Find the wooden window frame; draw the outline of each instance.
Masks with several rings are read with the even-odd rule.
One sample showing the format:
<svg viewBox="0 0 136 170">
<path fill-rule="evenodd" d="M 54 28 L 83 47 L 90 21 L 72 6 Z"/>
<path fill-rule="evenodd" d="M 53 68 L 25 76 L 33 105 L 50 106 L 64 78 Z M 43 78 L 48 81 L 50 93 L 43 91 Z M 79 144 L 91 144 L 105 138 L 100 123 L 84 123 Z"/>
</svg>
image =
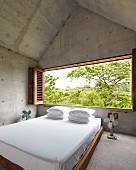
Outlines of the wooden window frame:
<svg viewBox="0 0 136 170">
<path fill-rule="evenodd" d="M 104 63 L 109 62 L 121 60 L 128 59 L 132 58 L 132 54 L 125 54 L 127 55 L 118 56 L 110 58 L 101 59 L 92 61 L 85 62 L 72 64 L 68 65 L 59 66 L 47 68 L 44 69 L 44 72 L 49 71 L 62 69 L 76 67 L 89 65 L 96 64 Z"/>
<path fill-rule="evenodd" d="M 136 48 L 132 50 L 132 111 L 136 111 Z"/>
</svg>

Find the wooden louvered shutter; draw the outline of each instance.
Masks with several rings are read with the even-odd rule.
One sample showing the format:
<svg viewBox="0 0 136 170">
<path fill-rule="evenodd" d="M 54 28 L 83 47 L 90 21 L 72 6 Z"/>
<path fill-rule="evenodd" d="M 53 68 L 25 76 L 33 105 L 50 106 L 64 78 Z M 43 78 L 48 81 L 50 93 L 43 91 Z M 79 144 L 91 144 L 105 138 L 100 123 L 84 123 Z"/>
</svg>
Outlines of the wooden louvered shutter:
<svg viewBox="0 0 136 170">
<path fill-rule="evenodd" d="M 43 104 L 44 102 L 44 79 L 43 70 L 39 68 L 29 68 L 29 86 L 28 91 L 29 89 L 28 96 L 28 103 L 31 104 L 35 104 L 35 105 L 39 104 Z"/>
<path fill-rule="evenodd" d="M 136 49 L 133 49 L 132 52 L 132 110 L 135 111 L 136 111 Z"/>
<path fill-rule="evenodd" d="M 28 75 L 28 104 L 33 104 L 34 103 L 33 100 L 33 93 L 34 79 L 33 72 L 33 68 L 29 68 Z"/>
</svg>

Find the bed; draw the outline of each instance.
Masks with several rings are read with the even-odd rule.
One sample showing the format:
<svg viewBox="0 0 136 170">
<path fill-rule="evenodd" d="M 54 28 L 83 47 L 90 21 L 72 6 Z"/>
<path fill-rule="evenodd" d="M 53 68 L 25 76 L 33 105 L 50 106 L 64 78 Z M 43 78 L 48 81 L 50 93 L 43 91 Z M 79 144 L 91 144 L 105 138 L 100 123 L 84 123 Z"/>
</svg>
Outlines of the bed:
<svg viewBox="0 0 136 170">
<path fill-rule="evenodd" d="M 46 169 L 51 170 L 72 170 L 72 169 L 76 170 L 84 168 L 85 169 L 93 152 L 103 131 L 103 129 L 101 126 L 101 119 L 97 118 L 91 119 L 88 124 L 80 124 L 74 123 L 69 121 L 67 117 L 62 120 L 55 120 L 49 119 L 45 116 L 40 117 L 32 119 L 28 121 L 25 121 L 18 123 L 1 127 L 0 128 L 0 163 L 13 170 L 23 170 L 21 169 L 30 170 L 42 170 Z"/>
</svg>

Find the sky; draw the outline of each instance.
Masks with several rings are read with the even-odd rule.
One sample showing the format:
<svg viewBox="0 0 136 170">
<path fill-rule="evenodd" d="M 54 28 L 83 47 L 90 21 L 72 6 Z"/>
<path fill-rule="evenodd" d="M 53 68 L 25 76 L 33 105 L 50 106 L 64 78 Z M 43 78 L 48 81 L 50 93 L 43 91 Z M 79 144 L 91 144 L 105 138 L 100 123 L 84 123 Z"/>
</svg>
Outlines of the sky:
<svg viewBox="0 0 136 170">
<path fill-rule="evenodd" d="M 67 78 L 67 74 L 72 71 L 72 70 L 76 68 L 76 67 L 72 68 L 62 69 L 59 70 L 47 71 L 46 74 L 49 74 L 53 76 L 54 78 L 59 77 L 58 81 L 57 79 L 56 82 L 55 87 L 60 88 L 66 89 L 68 86 L 73 88 L 76 87 L 82 87 L 86 85 L 87 85 L 87 84 L 84 78 L 76 78 L 71 81 L 71 79 L 69 78 Z"/>
</svg>

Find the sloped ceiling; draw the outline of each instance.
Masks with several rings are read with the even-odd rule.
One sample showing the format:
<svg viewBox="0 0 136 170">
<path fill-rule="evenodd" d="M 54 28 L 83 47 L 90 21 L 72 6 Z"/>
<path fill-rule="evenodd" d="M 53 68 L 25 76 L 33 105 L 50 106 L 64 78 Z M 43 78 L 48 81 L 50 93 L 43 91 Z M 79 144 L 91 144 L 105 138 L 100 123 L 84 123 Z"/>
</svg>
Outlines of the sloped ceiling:
<svg viewBox="0 0 136 170">
<path fill-rule="evenodd" d="M 67 19 L 71 14 L 72 10 L 73 10 L 75 5 L 74 0 L 11 0 L 0 0 L 0 45 L 10 49 L 24 55 L 28 57 L 30 57 L 36 60 L 39 60 L 44 51 L 47 49 L 51 42 L 59 31 Z"/>
<path fill-rule="evenodd" d="M 54 39 L 74 9 L 76 2 L 81 6 L 88 9 L 109 19 L 126 27 L 136 31 L 136 21 L 135 17 L 136 5 L 136 0 L 0 0 L 0 45 L 31 58 L 38 61 L 50 45 L 50 44 Z"/>
<path fill-rule="evenodd" d="M 92 11 L 119 24 L 123 26 L 133 30 L 136 31 L 136 18 L 135 20 L 136 14 L 136 0 L 78 0 L 76 1 L 80 4 L 79 5 Z"/>
</svg>

